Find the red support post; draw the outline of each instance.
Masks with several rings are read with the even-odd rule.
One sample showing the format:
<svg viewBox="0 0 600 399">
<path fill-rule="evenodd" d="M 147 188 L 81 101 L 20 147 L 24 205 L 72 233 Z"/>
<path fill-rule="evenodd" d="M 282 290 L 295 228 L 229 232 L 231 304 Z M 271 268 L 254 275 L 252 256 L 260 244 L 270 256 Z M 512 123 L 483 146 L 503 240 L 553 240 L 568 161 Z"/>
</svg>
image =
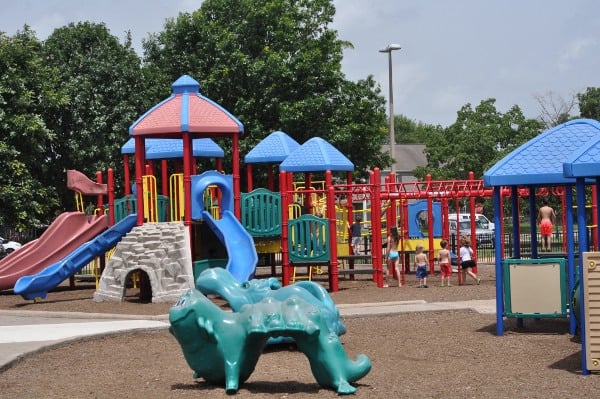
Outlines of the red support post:
<svg viewBox="0 0 600 399">
<path fill-rule="evenodd" d="M 282 216 L 281 225 L 281 237 L 282 259 L 282 285 L 286 286 L 290 284 L 291 274 L 289 258 L 288 237 L 288 228 L 289 196 L 287 188 L 287 174 L 285 171 L 281 171 L 279 175 L 279 182 L 281 197 Z"/>
<path fill-rule="evenodd" d="M 335 202 L 334 193 L 334 188 L 332 184 L 331 171 L 326 171 L 326 191 L 327 215 L 329 226 L 330 235 L 329 239 L 330 251 L 329 280 L 329 284 L 331 292 L 337 292 L 339 289 L 339 276 L 337 256 L 337 245 L 336 222 Z"/>
<path fill-rule="evenodd" d="M 252 164 L 246 164 L 247 178 L 247 191 L 248 193 L 252 191 L 253 190 L 252 171 Z"/>
<path fill-rule="evenodd" d="M 129 157 L 126 153 L 123 157 L 124 167 L 124 195 L 127 196 L 131 194 L 130 170 L 129 163 Z"/>
<path fill-rule="evenodd" d="M 108 201 L 109 221 L 109 225 L 112 226 L 115 224 L 114 205 L 114 172 L 112 168 L 107 169 L 107 187 Z"/>
<path fill-rule="evenodd" d="M 383 278 L 382 245 L 381 222 L 381 180 L 379 168 L 375 168 L 372 175 L 373 193 L 373 197 L 371 206 L 372 210 L 372 257 L 375 282 L 379 288 L 383 288 Z"/>
<path fill-rule="evenodd" d="M 103 195 L 98 195 L 97 198 L 97 209 L 100 209 L 101 213 L 103 210 Z M 103 184 L 102 173 L 101 171 L 97 171 L 96 174 L 96 182 L 99 184 Z"/>
</svg>

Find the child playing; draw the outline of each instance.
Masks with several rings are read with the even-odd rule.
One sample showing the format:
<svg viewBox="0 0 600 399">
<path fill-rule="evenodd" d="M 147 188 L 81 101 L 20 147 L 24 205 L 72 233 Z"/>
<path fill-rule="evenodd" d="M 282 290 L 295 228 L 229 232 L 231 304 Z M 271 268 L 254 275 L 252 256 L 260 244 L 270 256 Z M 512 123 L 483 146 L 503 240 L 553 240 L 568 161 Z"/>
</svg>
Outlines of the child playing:
<svg viewBox="0 0 600 399">
<path fill-rule="evenodd" d="M 402 287 L 402 280 L 400 272 L 399 261 L 398 247 L 399 239 L 399 235 L 397 227 L 392 227 L 388 236 L 386 250 L 387 248 L 387 264 L 385 268 L 384 273 L 385 278 L 384 287 L 388 287 L 389 273 L 389 269 L 393 266 L 395 271 L 398 278 L 398 287 Z"/>
<path fill-rule="evenodd" d="M 359 255 L 360 251 L 361 243 L 361 223 L 362 219 L 360 216 L 356 216 L 355 221 L 350 227 L 351 244 L 352 250 L 352 255 Z"/>
<path fill-rule="evenodd" d="M 416 248 L 415 261 L 416 273 L 416 277 L 419 284 L 418 288 L 428 288 L 427 281 L 428 269 L 427 271 L 428 263 L 428 259 L 427 255 L 423 252 L 424 250 L 423 245 L 417 245 Z"/>
<path fill-rule="evenodd" d="M 440 269 L 441 277 L 441 287 L 444 287 L 444 281 L 446 278 L 447 287 L 451 287 L 450 280 L 452 273 L 450 254 L 450 250 L 446 249 L 448 243 L 445 239 L 440 242 L 441 249 L 438 252 L 438 260 Z"/>
<path fill-rule="evenodd" d="M 463 276 L 463 280 L 465 280 L 465 274 L 469 275 L 476 283 L 478 285 L 480 284 L 480 280 L 477 275 L 473 272 L 473 268 L 474 268 L 476 264 L 473 257 L 473 251 L 471 247 L 471 242 L 469 236 L 462 236 L 461 239 L 461 245 L 459 253 L 459 256 L 461 260 L 460 264 L 462 269 Z"/>
</svg>

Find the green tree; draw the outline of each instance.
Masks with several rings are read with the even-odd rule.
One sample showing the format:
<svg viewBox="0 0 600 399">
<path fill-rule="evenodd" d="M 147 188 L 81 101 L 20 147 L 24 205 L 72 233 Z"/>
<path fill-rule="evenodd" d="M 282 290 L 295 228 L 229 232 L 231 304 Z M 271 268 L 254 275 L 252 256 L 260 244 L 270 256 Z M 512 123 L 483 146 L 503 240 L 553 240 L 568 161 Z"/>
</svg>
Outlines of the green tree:
<svg viewBox="0 0 600 399">
<path fill-rule="evenodd" d="M 398 115 L 394 117 L 394 126 L 396 143 L 407 144 L 421 144 L 425 142 L 427 136 L 434 133 L 431 131 L 437 131 L 443 128 L 440 125 L 436 126 L 427 124 L 421 121 L 417 122 L 403 115 Z"/>
<path fill-rule="evenodd" d="M 52 184 L 48 184 L 48 177 L 56 172 L 48 162 L 48 149 L 52 147 L 56 141 L 56 135 L 47 125 L 43 117 L 44 113 L 51 113 L 66 105 L 67 99 L 57 78 L 58 71 L 45 63 L 42 57 L 42 44 L 35 38 L 35 33 L 26 26 L 12 38 L 0 33 L 0 225 L 10 226 L 23 230 L 30 226 L 45 222 L 48 215 L 52 213 L 58 204 L 56 192 Z"/>
<path fill-rule="evenodd" d="M 144 41 L 146 67 L 167 87 L 182 74 L 189 74 L 201 83 L 201 93 L 220 104 L 244 123 L 246 136 L 240 146 L 240 151 L 245 154 L 272 131 L 282 130 L 301 143 L 311 137 L 319 136 L 327 140 L 346 154 L 359 171 L 379 162 L 391 161 L 381 153 L 379 147 L 385 139 L 385 105 L 378 88 L 371 76 L 356 83 L 347 81 L 341 70 L 342 50 L 352 44 L 338 39 L 336 30 L 328 29 L 336 10 L 330 0 L 299 1 L 295 0 L 211 0 L 203 2 L 201 8 L 191 14 L 183 13 L 176 18 L 168 20 L 163 31 L 150 37 Z M 224 141 L 223 146 L 227 151 L 229 143 Z"/>
<path fill-rule="evenodd" d="M 588 118 L 598 120 L 600 120 L 600 88 L 596 87 L 588 87 L 584 93 L 577 94 L 577 98 L 579 103 L 580 115 L 584 118 Z"/>
<path fill-rule="evenodd" d="M 428 164 L 424 167 L 418 167 L 415 171 L 415 175 L 423 180 L 428 173 L 435 179 L 467 179 L 470 171 L 474 172 L 475 178 L 481 178 L 486 170 L 515 148 L 539 134 L 543 129 L 543 124 L 539 121 L 525 118 L 519 107 L 515 105 L 505 114 L 500 113 L 495 107 L 495 99 L 483 100 L 474 110 L 469 103 L 465 105 L 458 112 L 456 122 L 445 129 L 433 130 L 425 137 L 426 153 Z"/>
<path fill-rule="evenodd" d="M 59 191 L 63 208 L 72 208 L 73 193 L 68 191 L 65 184 L 66 169 L 77 169 L 93 179 L 97 170 L 104 171 L 111 166 L 115 171 L 115 181 L 120 184 L 122 167 L 120 148 L 128 139 L 128 127 L 146 110 L 157 102 L 158 98 L 146 95 L 144 78 L 141 71 L 141 61 L 131 46 L 130 36 L 122 43 L 110 33 L 104 24 L 81 22 L 56 29 L 45 42 L 43 47 L 44 61 L 48 66 L 57 70 L 57 76 L 69 99 L 68 106 L 44 114 L 49 127 L 55 132 L 57 139 L 53 142 L 47 159 L 54 171 L 48 182 Z"/>
</svg>

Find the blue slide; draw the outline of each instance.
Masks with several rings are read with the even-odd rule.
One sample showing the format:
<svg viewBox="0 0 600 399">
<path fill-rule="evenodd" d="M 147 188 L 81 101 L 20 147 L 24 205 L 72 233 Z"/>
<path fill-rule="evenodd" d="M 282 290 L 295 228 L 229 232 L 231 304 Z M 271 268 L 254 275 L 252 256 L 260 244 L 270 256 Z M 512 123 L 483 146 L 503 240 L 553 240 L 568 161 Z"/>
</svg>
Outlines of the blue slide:
<svg viewBox="0 0 600 399">
<path fill-rule="evenodd" d="M 222 174 L 216 171 L 207 171 L 199 175 L 192 176 L 191 194 L 192 218 L 204 220 L 226 248 L 228 255 L 228 261 L 226 268 L 234 277 L 238 281 L 242 283 L 254 278 L 258 257 L 252 236 L 246 230 L 233 213 L 234 208 L 232 176 Z M 215 184 L 221 191 L 222 195 L 221 202 L 222 216 L 220 220 L 215 220 L 209 212 L 205 210 L 204 193 L 207 188 Z"/>
<path fill-rule="evenodd" d="M 37 298 L 45 298 L 49 290 L 53 289 L 66 279 L 70 277 L 79 271 L 96 257 L 103 254 L 115 246 L 137 223 L 137 215 L 133 214 L 126 217 L 112 227 L 106 230 L 95 238 L 79 247 L 63 259 L 47 267 L 37 274 L 21 277 L 17 280 L 13 290 L 15 294 L 21 295 L 26 299 L 31 300 Z"/>
<path fill-rule="evenodd" d="M 225 268 L 238 282 L 246 282 L 253 278 L 258 260 L 258 256 L 256 252 L 252 236 L 249 234 L 231 211 L 223 211 L 221 220 L 214 220 L 209 212 L 203 211 L 203 218 L 221 242 L 225 245 L 228 255 L 228 261 Z"/>
</svg>

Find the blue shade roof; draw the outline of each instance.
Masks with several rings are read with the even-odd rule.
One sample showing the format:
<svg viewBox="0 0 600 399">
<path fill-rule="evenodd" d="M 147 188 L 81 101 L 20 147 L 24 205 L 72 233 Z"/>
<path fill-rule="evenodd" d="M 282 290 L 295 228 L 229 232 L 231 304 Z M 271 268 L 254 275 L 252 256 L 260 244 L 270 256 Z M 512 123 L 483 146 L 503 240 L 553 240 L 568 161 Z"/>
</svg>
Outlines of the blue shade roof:
<svg viewBox="0 0 600 399">
<path fill-rule="evenodd" d="M 251 150 L 244 158 L 244 162 L 248 164 L 259 163 L 279 163 L 283 161 L 294 151 L 301 146 L 295 140 L 285 133 L 281 131 L 275 131 L 266 137 Z"/>
<path fill-rule="evenodd" d="M 571 184 L 575 182 L 572 177 L 568 177 L 563 174 L 563 164 L 575 153 L 600 139 L 600 123 L 590 119 L 577 119 L 557 126 L 544 132 L 521 146 L 509 154 L 484 173 L 483 181 L 486 186 L 542 185 Z"/>
<path fill-rule="evenodd" d="M 146 155 L 146 159 L 162 159 L 183 158 L 183 144 L 182 139 L 145 139 Z M 193 157 L 216 158 L 224 158 L 224 150 L 210 138 L 192 139 L 193 147 Z M 121 154 L 135 154 L 135 141 L 132 137 L 121 147 Z"/>
<path fill-rule="evenodd" d="M 319 137 L 314 137 L 303 144 L 286 158 L 279 166 L 280 171 L 295 172 L 312 172 L 335 171 L 354 171 L 354 164 L 338 150 L 325 140 Z"/>
<path fill-rule="evenodd" d="M 599 136 L 577 150 L 563 163 L 563 172 L 565 176 L 574 178 L 581 177 L 596 177 L 600 176 L 600 136 Z"/>
</svg>

